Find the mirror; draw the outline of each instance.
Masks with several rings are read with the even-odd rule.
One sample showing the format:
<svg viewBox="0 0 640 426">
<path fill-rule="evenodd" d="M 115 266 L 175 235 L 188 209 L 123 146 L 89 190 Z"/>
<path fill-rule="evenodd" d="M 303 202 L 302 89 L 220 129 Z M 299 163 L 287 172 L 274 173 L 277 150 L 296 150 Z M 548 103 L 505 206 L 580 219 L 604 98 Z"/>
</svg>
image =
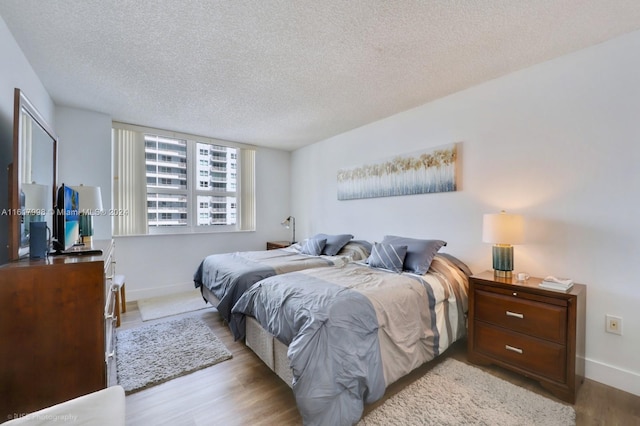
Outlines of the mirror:
<svg viewBox="0 0 640 426">
<path fill-rule="evenodd" d="M 30 224 L 35 221 L 40 222 L 45 220 L 50 231 L 53 227 L 57 169 L 57 137 L 53 131 L 21 90 L 16 88 L 14 94 L 13 160 L 10 167 L 9 194 L 9 205 L 11 212 L 9 224 L 9 260 L 15 260 L 29 255 Z"/>
</svg>

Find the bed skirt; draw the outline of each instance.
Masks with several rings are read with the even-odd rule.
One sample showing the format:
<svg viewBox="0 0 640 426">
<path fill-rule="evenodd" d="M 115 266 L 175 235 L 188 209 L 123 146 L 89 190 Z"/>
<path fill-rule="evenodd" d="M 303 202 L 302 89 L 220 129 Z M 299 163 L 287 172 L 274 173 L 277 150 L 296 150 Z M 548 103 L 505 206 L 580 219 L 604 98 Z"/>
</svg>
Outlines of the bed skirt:
<svg viewBox="0 0 640 426">
<path fill-rule="evenodd" d="M 288 347 L 266 331 L 254 318 L 246 316 L 246 345 L 272 370 L 290 387 L 292 387 L 293 374 L 289 366 L 289 361 L 287 355 Z"/>
<path fill-rule="evenodd" d="M 290 387 L 292 387 L 293 376 L 289 365 L 289 361 L 287 356 L 288 346 L 285 345 L 269 333 L 252 317 L 246 316 L 246 337 L 245 344 L 273 371 Z M 203 298 L 208 301 L 211 305 L 216 306 L 219 301 L 215 295 L 208 289 L 204 286 L 200 286 Z"/>
</svg>

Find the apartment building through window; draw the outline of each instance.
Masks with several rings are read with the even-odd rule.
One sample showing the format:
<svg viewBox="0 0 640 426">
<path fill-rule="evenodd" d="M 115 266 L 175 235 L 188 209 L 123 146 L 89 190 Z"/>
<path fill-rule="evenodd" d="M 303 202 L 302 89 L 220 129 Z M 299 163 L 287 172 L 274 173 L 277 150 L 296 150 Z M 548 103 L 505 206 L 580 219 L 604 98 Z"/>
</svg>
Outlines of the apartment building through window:
<svg viewBox="0 0 640 426">
<path fill-rule="evenodd" d="M 117 218 L 114 222 L 114 234 L 125 235 L 145 233 L 192 232 L 210 230 L 228 230 L 255 229 L 254 165 L 256 153 L 253 149 L 219 143 L 213 140 L 124 124 L 114 123 L 114 204 L 135 218 Z M 144 176 L 135 171 L 144 163 Z"/>
<path fill-rule="evenodd" d="M 144 134 L 147 189 L 147 211 L 149 227 L 182 226 L 189 226 L 188 150 L 188 141 L 150 134 Z M 197 189 L 195 194 L 197 206 L 196 219 L 196 226 L 225 225 L 235 225 L 237 221 L 237 197 L 235 193 L 237 186 L 237 148 L 198 142 L 195 142 L 195 172 Z"/>
</svg>

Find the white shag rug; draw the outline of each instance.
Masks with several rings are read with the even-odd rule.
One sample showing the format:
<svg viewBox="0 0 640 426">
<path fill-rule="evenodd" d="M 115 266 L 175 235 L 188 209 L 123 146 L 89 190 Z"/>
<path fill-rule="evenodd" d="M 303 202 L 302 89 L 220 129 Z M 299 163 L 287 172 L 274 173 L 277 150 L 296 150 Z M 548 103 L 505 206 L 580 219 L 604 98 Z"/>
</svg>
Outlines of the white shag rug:
<svg viewBox="0 0 640 426">
<path fill-rule="evenodd" d="M 232 354 L 203 321 L 196 318 L 187 317 L 179 319 L 147 325 L 117 332 L 116 353 L 116 359 L 118 382 L 125 390 L 127 394 L 168 381 L 172 379 L 218 363 L 231 358 Z"/>
<path fill-rule="evenodd" d="M 143 321 L 147 321 L 188 312 L 195 311 L 207 308 L 212 308 L 204 300 L 199 290 L 178 293 L 141 300 L 137 302 L 140 312 Z"/>
<path fill-rule="evenodd" d="M 573 407 L 559 403 L 496 377 L 479 369 L 454 359 L 447 359 L 429 371 L 424 376 L 384 402 L 359 422 L 357 426 L 390 425 L 406 426 L 415 425 L 516 425 L 520 426 L 531 425 L 575 425 L 575 411 Z"/>
</svg>

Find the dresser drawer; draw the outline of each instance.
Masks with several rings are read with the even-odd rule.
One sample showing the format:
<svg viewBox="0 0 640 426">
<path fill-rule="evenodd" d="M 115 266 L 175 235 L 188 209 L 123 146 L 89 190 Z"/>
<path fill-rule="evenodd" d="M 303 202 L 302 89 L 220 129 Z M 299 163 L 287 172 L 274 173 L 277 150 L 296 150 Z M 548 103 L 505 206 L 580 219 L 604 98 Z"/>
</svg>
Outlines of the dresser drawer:
<svg viewBox="0 0 640 426">
<path fill-rule="evenodd" d="M 476 289 L 475 294 L 475 319 L 486 322 L 518 332 L 525 333 L 532 336 L 562 344 L 566 343 L 567 307 L 554 304 L 549 304 L 516 296 L 512 296 Z"/>
<path fill-rule="evenodd" d="M 538 339 L 522 334 L 513 332 L 477 321 L 475 325 L 475 351 L 489 355 L 498 360 L 561 383 L 566 382 L 566 346 Z"/>
</svg>

